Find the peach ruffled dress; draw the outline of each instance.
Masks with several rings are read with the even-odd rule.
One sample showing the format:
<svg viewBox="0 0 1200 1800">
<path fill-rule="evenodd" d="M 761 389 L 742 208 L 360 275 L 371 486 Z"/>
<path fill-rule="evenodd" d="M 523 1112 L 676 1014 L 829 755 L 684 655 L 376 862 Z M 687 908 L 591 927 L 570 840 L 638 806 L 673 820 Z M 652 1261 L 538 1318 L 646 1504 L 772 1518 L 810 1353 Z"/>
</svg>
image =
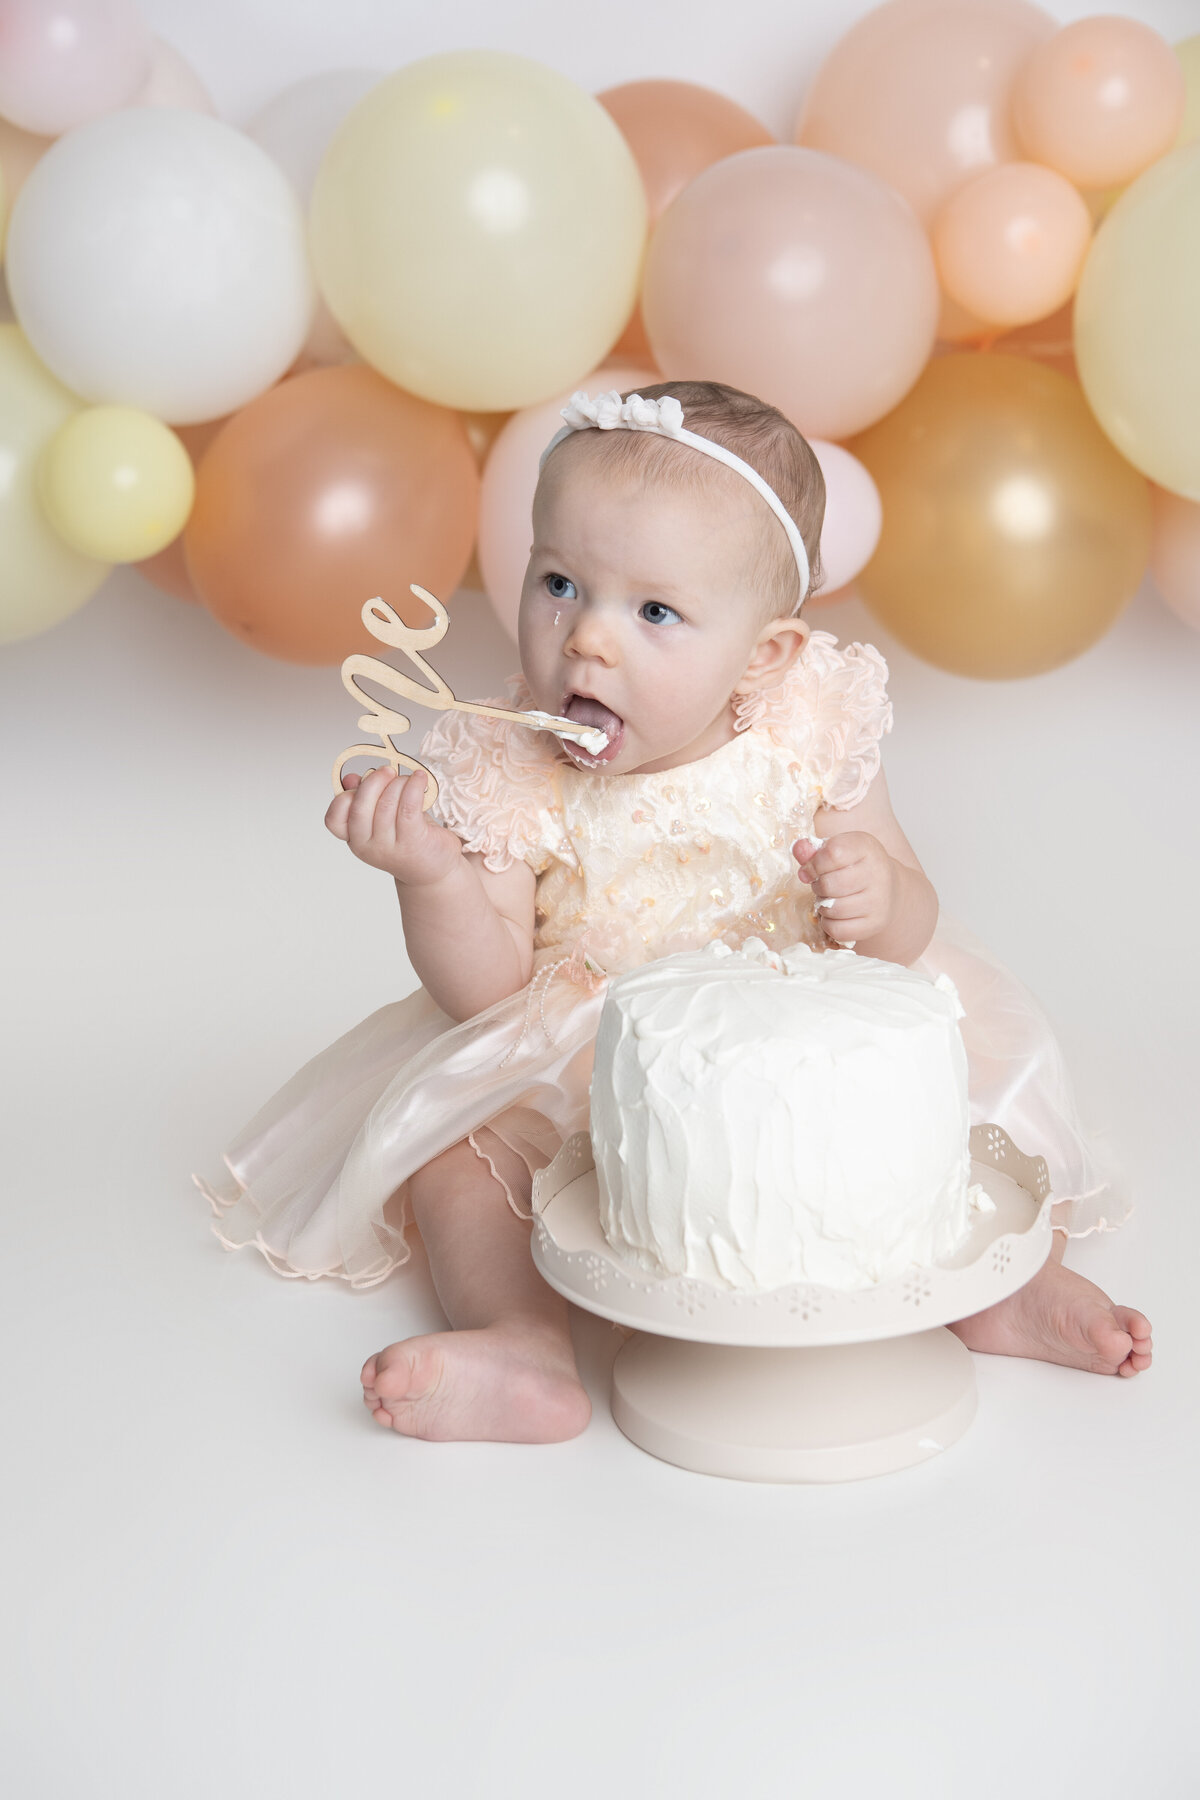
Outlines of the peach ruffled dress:
<svg viewBox="0 0 1200 1800">
<path fill-rule="evenodd" d="M 379 1009 L 303 1066 L 245 1127 L 224 1156 L 225 1174 L 213 1184 L 194 1176 L 218 1214 L 214 1231 L 229 1248 L 253 1244 L 285 1276 L 337 1276 L 357 1287 L 373 1286 L 406 1260 L 407 1180 L 429 1160 L 464 1138 L 486 1159 L 497 1138 L 535 1171 L 550 1161 L 567 1136 L 587 1128 L 592 1049 L 608 978 L 655 958 L 720 940 L 735 948 L 752 935 L 776 945 L 826 945 L 790 850 L 822 806 L 845 810 L 861 801 L 880 766 L 880 741 L 892 724 L 885 663 L 876 650 L 817 631 L 783 685 L 740 705 L 734 739 L 698 761 L 658 773 L 608 776 L 574 767 L 553 738 L 467 714 L 447 712 L 425 737 L 420 755 L 440 780 L 436 815 L 495 871 L 523 859 L 537 875 L 534 969 L 528 986 L 463 1023 L 450 1019 L 423 989 Z M 1046 1156 L 1058 1202 L 1055 1219 L 1075 1236 L 1120 1223 L 1127 1210 L 1112 1177 L 1078 1123 L 1057 1043 L 1040 1009 L 1012 974 L 944 917 L 917 969 L 951 974 L 964 1005 L 973 1122 L 998 1122 L 1024 1151 Z M 532 699 L 516 676 L 502 704 L 528 707 Z"/>
</svg>

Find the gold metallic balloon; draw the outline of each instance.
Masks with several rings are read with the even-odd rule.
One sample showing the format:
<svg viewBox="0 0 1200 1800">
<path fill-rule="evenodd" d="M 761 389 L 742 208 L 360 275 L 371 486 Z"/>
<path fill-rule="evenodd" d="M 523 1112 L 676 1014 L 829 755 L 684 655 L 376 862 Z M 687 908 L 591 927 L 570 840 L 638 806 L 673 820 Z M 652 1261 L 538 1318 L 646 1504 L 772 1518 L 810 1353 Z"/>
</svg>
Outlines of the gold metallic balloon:
<svg viewBox="0 0 1200 1800">
<path fill-rule="evenodd" d="M 847 445 L 871 473 L 881 493 L 884 523 L 878 550 L 857 581 L 870 610 L 909 648 L 938 667 L 978 678 L 1015 678 L 1040 673 L 1071 660 L 1102 636 L 1137 588 L 1148 560 L 1151 508 L 1146 481 L 1119 456 L 1097 425 L 1076 384 L 1053 370 L 1018 356 L 982 354 L 950 354 L 934 360 L 899 407 Z"/>
</svg>

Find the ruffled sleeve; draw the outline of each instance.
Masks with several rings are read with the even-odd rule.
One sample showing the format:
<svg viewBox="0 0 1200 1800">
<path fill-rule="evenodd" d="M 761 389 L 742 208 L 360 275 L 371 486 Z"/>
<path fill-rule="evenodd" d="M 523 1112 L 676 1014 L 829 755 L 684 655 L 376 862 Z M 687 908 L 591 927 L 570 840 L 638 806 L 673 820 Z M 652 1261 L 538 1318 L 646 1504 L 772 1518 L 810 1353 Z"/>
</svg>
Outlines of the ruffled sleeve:
<svg viewBox="0 0 1200 1800">
<path fill-rule="evenodd" d="M 781 684 L 735 703 L 735 729 L 761 728 L 803 762 L 805 781 L 817 792 L 820 805 L 845 810 L 861 802 L 881 765 L 880 740 L 892 728 L 893 714 L 886 687 L 887 663 L 874 646 L 855 643 L 841 649 L 832 633 L 814 630 L 798 662 Z"/>
<path fill-rule="evenodd" d="M 417 756 L 438 778 L 439 792 L 431 816 L 457 833 L 468 852 L 482 855 L 486 867 L 499 873 L 517 861 L 525 861 L 538 875 L 550 864 L 552 847 L 562 838 L 561 811 L 556 773 L 559 762 L 553 737 L 468 713 L 450 710 L 443 713 L 424 738 Z M 529 709 L 533 702 L 522 677 L 514 676 L 507 681 L 508 694 L 485 703 L 510 708 Z"/>
</svg>

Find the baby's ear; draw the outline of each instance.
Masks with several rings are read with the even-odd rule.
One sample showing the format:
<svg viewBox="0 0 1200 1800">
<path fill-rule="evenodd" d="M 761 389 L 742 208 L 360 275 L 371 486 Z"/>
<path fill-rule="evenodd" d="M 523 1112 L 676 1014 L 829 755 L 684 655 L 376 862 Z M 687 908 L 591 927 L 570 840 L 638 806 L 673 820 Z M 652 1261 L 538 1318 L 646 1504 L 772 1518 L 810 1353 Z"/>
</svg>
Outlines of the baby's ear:
<svg viewBox="0 0 1200 1800">
<path fill-rule="evenodd" d="M 787 617 L 773 620 L 760 632 L 741 678 L 734 688 L 735 694 L 776 686 L 800 657 L 811 633 L 809 624 L 800 618 Z"/>
</svg>

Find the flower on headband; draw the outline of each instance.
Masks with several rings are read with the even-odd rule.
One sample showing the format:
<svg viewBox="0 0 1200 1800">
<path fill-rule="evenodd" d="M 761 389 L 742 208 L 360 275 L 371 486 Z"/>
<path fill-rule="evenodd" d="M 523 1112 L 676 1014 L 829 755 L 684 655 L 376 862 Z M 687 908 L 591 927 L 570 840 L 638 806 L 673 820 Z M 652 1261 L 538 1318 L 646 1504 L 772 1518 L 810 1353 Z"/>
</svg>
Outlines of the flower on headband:
<svg viewBox="0 0 1200 1800">
<path fill-rule="evenodd" d="M 572 429 L 592 428 L 609 429 L 620 427 L 659 431 L 676 437 L 683 429 L 683 408 L 674 396 L 668 395 L 659 400 L 646 399 L 636 393 L 623 403 L 619 391 L 613 389 L 600 394 L 594 401 L 584 390 L 577 390 L 560 414 Z"/>
</svg>

